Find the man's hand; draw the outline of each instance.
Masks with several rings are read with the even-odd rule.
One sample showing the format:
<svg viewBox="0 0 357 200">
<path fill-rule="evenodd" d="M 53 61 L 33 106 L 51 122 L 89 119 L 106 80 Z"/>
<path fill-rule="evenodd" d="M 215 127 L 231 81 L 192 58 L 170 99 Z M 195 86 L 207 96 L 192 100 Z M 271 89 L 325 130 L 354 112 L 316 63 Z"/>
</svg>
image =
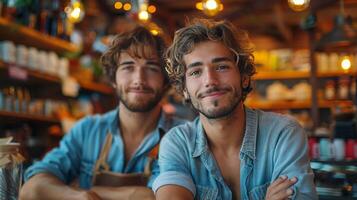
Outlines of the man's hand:
<svg viewBox="0 0 357 200">
<path fill-rule="evenodd" d="M 280 177 L 272 183 L 270 185 L 267 190 L 267 193 L 265 199 L 268 200 L 285 200 L 289 198 L 293 193 L 293 191 L 290 187 L 296 183 L 297 182 L 297 178 L 295 177 L 288 179 L 289 178 L 285 175 Z"/>
</svg>

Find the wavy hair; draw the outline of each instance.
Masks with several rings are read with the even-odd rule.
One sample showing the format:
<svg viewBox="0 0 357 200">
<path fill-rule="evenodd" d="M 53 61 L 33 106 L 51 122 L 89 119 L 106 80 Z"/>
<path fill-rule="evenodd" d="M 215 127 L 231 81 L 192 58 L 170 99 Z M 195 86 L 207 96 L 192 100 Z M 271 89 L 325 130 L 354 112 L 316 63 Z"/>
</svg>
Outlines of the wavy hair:
<svg viewBox="0 0 357 200">
<path fill-rule="evenodd" d="M 165 85 L 168 85 L 169 79 L 165 66 L 164 55 L 166 48 L 164 41 L 160 36 L 156 36 L 150 33 L 151 32 L 142 26 L 138 26 L 131 31 L 121 33 L 116 35 L 109 46 L 107 50 L 102 55 L 100 60 L 103 67 L 105 73 L 111 82 L 115 84 L 116 78 L 116 72 L 120 62 L 120 52 L 125 51 L 132 57 L 150 59 L 155 53 L 159 59 L 160 66 L 162 66 L 162 72 L 165 78 Z"/>
<path fill-rule="evenodd" d="M 225 46 L 233 51 L 239 57 L 239 61 L 237 65 L 241 74 L 249 76 L 249 86 L 242 89 L 242 99 L 244 100 L 248 94 L 252 89 L 250 82 L 252 76 L 256 73 L 256 69 L 254 63 L 253 51 L 254 47 L 249 38 L 247 33 L 243 30 L 237 29 L 230 23 L 226 21 L 216 21 L 205 19 L 194 19 L 191 23 L 175 32 L 175 34 L 173 42 L 166 52 L 166 62 L 167 60 L 166 70 L 169 75 L 171 83 L 175 86 L 176 90 L 182 94 L 185 87 L 185 76 L 186 66 L 183 59 L 184 56 L 192 52 L 196 44 L 207 41 L 217 41 L 222 42 Z"/>
</svg>

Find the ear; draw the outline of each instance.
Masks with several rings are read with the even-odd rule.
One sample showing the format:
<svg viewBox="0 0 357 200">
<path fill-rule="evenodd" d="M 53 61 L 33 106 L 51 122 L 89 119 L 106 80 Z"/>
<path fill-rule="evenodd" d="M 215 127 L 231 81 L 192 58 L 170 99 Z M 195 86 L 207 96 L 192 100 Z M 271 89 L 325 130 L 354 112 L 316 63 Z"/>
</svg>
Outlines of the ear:
<svg viewBox="0 0 357 200">
<path fill-rule="evenodd" d="M 184 89 L 183 92 L 184 98 L 185 100 L 189 99 L 189 97 L 188 93 L 186 89 Z"/>
<path fill-rule="evenodd" d="M 248 87 L 249 87 L 250 83 L 250 77 L 247 75 L 243 75 L 242 78 L 242 88 L 244 89 Z"/>
</svg>

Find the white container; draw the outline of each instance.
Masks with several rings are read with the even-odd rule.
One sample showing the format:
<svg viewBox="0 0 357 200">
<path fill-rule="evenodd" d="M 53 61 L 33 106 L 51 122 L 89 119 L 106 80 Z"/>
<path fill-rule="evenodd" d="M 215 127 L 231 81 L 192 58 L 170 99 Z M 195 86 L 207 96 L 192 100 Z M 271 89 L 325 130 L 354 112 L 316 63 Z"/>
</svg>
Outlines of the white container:
<svg viewBox="0 0 357 200">
<path fill-rule="evenodd" d="M 2 41 L 0 47 L 0 57 L 4 62 L 11 63 L 15 63 L 16 59 L 16 48 L 15 44 L 11 41 Z"/>
<path fill-rule="evenodd" d="M 39 53 L 37 49 L 33 47 L 30 47 L 28 53 L 28 64 L 27 66 L 32 69 L 34 69 L 38 68 L 39 63 L 38 61 L 39 57 Z"/>
<path fill-rule="evenodd" d="M 59 63 L 58 72 L 58 76 L 62 77 L 60 78 L 64 78 L 68 77 L 69 71 L 69 62 L 67 58 L 60 58 Z"/>
<path fill-rule="evenodd" d="M 18 45 L 16 48 L 16 64 L 23 67 L 28 66 L 28 48 L 26 46 L 22 45 Z"/>
</svg>

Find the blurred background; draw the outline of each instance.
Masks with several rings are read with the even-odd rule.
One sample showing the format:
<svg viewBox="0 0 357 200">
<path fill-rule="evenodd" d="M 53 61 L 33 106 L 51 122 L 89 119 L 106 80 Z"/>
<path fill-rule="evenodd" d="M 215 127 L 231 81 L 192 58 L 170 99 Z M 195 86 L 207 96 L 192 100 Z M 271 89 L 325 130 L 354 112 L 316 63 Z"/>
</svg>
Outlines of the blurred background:
<svg viewBox="0 0 357 200">
<path fill-rule="evenodd" d="M 62 137 L 78 119 L 87 115 L 105 112 L 115 107 L 118 101 L 112 88 L 104 76 L 99 61 L 100 56 L 105 50 L 115 34 L 131 29 L 138 24 L 145 26 L 155 35 L 162 35 L 169 45 L 176 30 L 184 26 L 186 22 L 196 17 L 230 21 L 239 28 L 247 30 L 255 46 L 255 60 L 257 72 L 253 79 L 254 90 L 245 102 L 248 107 L 287 114 L 297 119 L 304 128 L 309 137 L 309 150 L 311 165 L 315 172 L 317 188 L 321 199 L 357 199 L 356 81 L 357 71 L 357 0 L 201 0 L 28 0 L 0 0 L 0 137 L 11 136 L 21 143 L 21 150 L 26 159 L 27 165 L 41 158 L 47 151 L 56 146 Z M 172 89 L 163 101 L 165 111 L 186 119 L 193 119 L 197 114 L 188 107 L 183 105 L 181 97 Z"/>
</svg>

